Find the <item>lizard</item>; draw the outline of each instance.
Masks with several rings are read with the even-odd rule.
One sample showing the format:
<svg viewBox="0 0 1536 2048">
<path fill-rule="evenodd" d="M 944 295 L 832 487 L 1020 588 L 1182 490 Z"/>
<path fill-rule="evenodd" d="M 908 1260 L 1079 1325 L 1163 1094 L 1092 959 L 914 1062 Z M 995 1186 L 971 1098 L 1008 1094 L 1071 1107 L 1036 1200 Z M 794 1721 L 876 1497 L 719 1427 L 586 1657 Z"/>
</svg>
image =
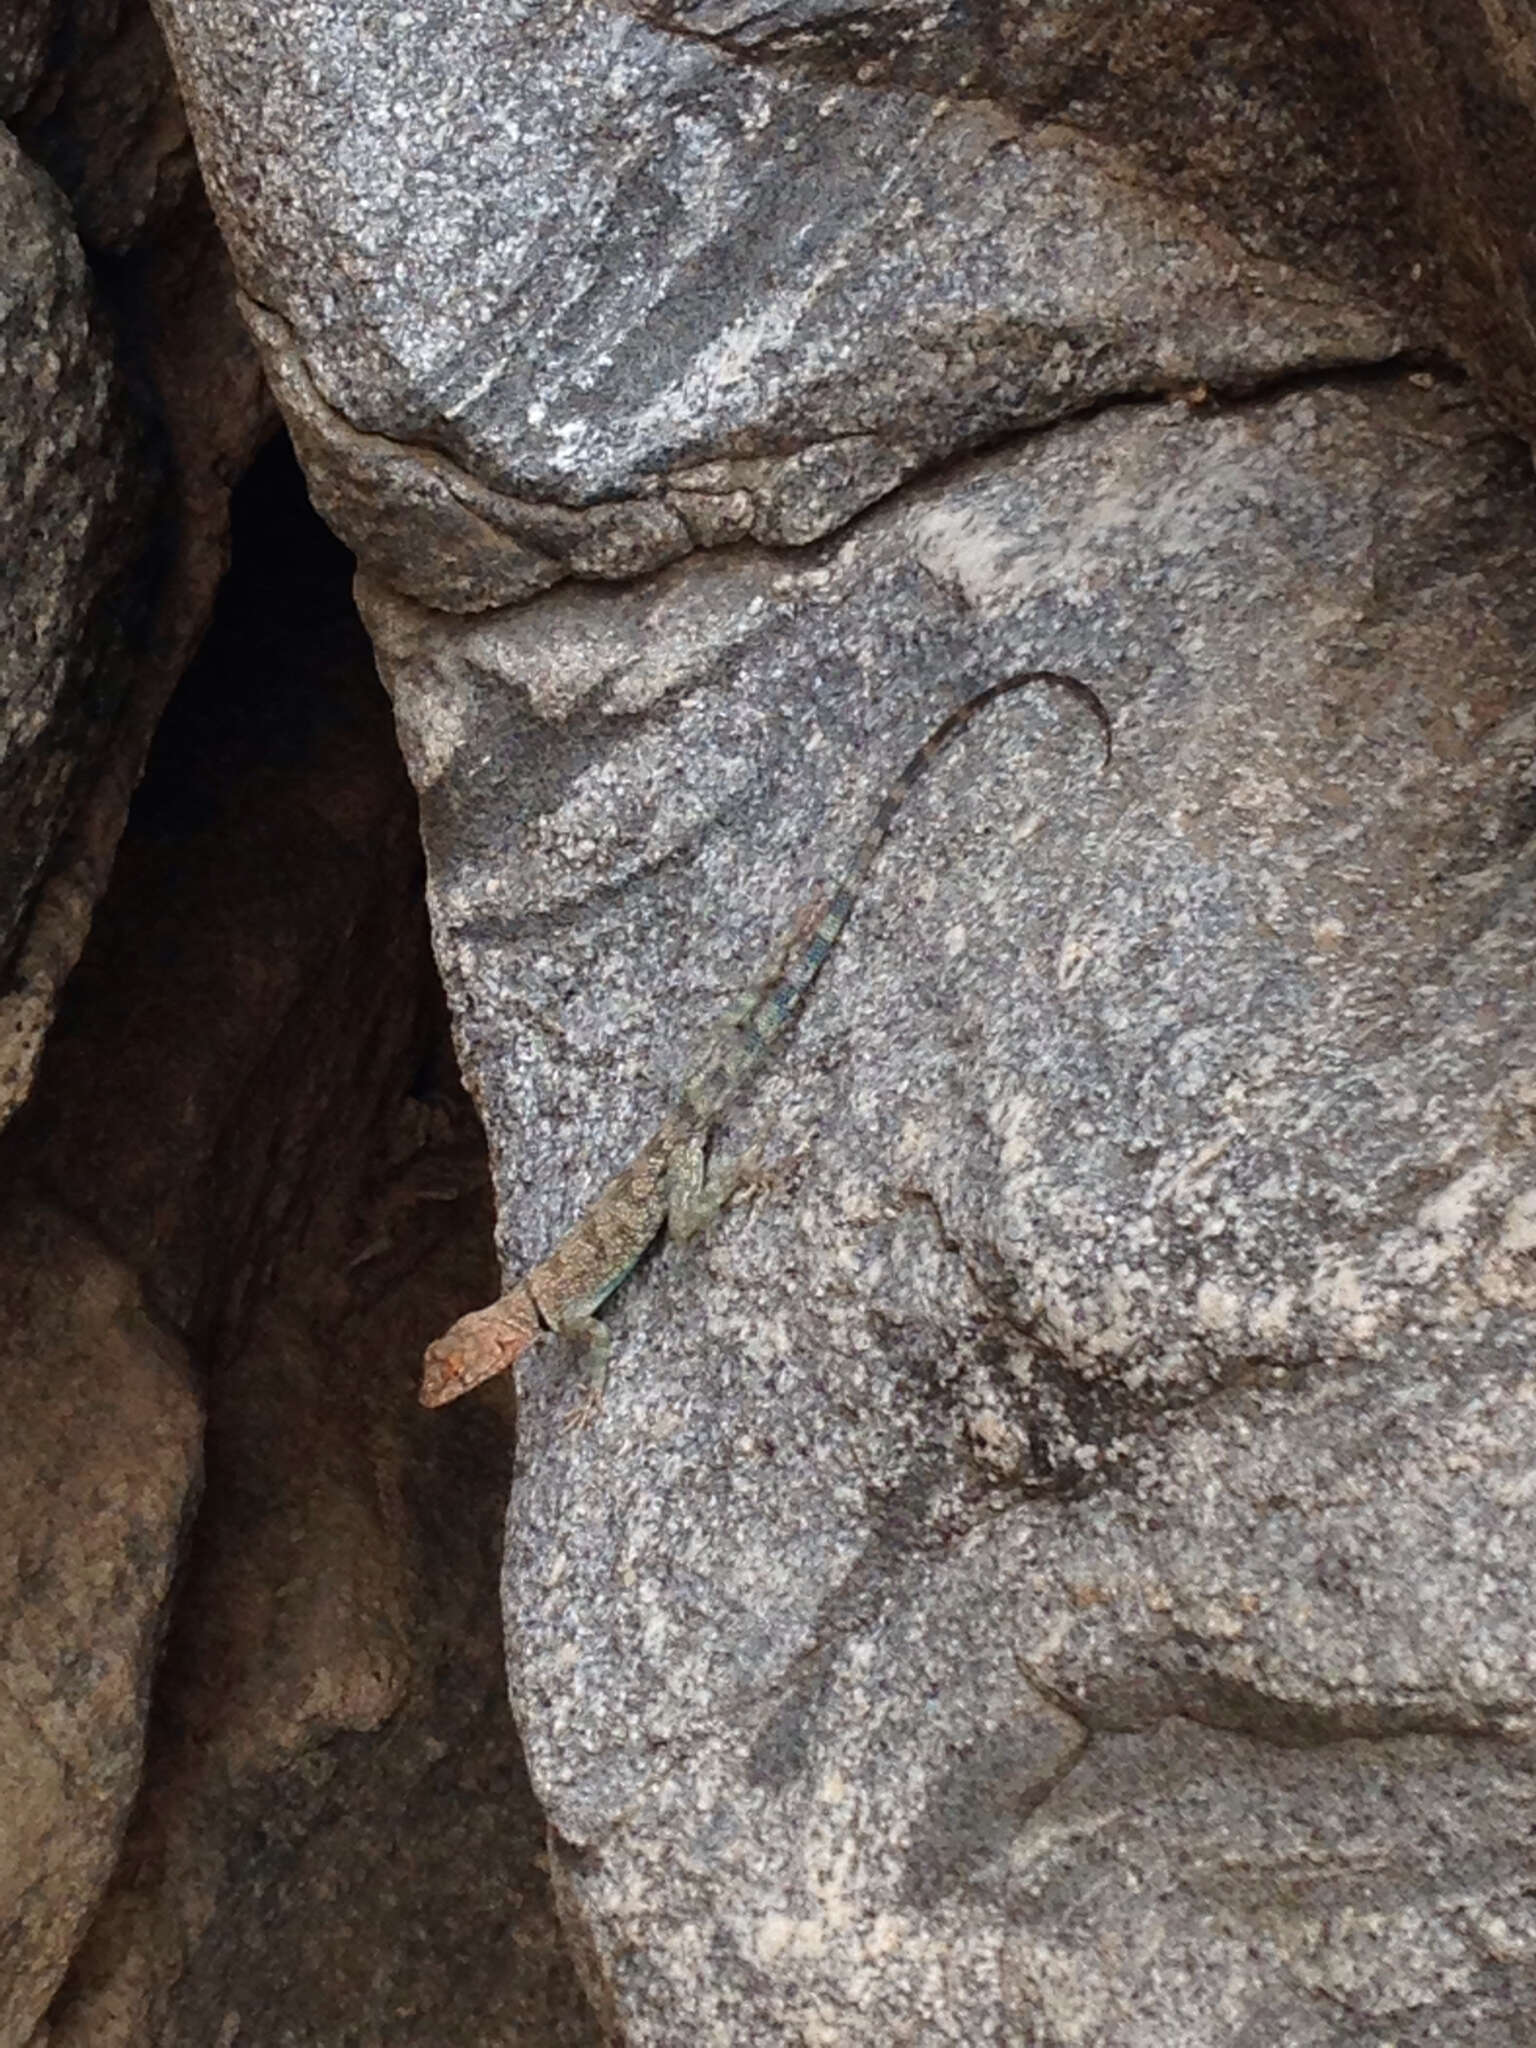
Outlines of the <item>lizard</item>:
<svg viewBox="0 0 1536 2048">
<path fill-rule="evenodd" d="M 589 1346 L 588 1391 L 577 1420 L 596 1412 L 606 1376 L 610 1339 L 597 1313 L 666 1225 L 669 1237 L 686 1242 L 723 1206 L 742 1176 L 739 1160 L 704 1171 L 709 1136 L 796 1015 L 843 930 L 910 789 L 982 708 L 1008 693 L 1039 683 L 1067 690 L 1087 707 L 1102 729 L 1106 766 L 1112 755 L 1112 725 L 1102 700 L 1089 684 L 1055 671 L 1033 670 L 1012 675 L 964 699 L 925 739 L 890 787 L 808 941 L 800 923 L 769 954 L 746 992 L 730 1007 L 652 1136 L 606 1185 L 543 1261 L 494 1303 L 463 1316 L 425 1352 L 420 1401 L 429 1408 L 444 1405 L 512 1366 L 546 1333 L 582 1338 Z"/>
</svg>

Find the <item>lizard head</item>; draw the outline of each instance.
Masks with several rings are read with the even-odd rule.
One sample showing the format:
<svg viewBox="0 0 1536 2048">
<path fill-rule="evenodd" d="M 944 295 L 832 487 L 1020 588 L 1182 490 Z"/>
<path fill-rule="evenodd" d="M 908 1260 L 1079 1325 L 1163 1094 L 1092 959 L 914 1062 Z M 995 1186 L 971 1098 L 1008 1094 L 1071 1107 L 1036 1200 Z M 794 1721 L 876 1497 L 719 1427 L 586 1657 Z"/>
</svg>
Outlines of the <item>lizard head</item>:
<svg viewBox="0 0 1536 2048">
<path fill-rule="evenodd" d="M 487 1307 L 464 1315 L 426 1349 L 419 1399 L 427 1407 L 442 1406 L 491 1378 L 509 1369 L 545 1330 L 527 1288 L 519 1287 Z"/>
</svg>

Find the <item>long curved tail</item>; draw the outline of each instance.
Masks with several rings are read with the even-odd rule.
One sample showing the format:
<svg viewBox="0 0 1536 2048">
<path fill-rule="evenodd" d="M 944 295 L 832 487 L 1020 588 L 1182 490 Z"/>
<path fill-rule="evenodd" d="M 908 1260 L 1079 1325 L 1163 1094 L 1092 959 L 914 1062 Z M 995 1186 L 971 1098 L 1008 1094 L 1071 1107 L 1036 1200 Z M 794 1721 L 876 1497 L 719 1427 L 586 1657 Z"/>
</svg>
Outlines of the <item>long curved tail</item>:
<svg viewBox="0 0 1536 2048">
<path fill-rule="evenodd" d="M 1104 762 L 1107 767 L 1112 755 L 1112 723 L 1098 692 L 1076 677 L 1051 671 L 1025 671 L 991 685 L 964 701 L 941 722 L 916 751 L 890 787 L 811 939 L 740 1027 L 745 1066 L 755 1063 L 795 1016 L 846 925 L 863 886 L 911 789 L 980 710 L 1000 697 L 1037 683 L 1064 689 L 1084 704 L 1099 724 L 1104 738 Z"/>
</svg>

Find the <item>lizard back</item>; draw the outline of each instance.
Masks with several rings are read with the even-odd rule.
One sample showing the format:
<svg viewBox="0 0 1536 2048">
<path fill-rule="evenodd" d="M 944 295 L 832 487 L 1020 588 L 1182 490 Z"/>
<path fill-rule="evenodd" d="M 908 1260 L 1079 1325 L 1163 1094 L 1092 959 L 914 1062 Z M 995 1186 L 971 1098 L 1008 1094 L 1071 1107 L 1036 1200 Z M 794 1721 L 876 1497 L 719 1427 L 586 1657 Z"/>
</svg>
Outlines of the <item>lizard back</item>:
<svg viewBox="0 0 1536 2048">
<path fill-rule="evenodd" d="M 1031 670 L 987 687 L 958 706 L 929 735 L 892 784 L 812 936 L 796 949 L 798 931 L 770 955 L 753 986 L 758 993 L 689 1073 L 671 1109 L 639 1153 L 612 1179 L 544 1261 L 495 1303 L 462 1317 L 426 1351 L 421 1398 L 427 1406 L 440 1406 L 511 1366 L 546 1329 L 585 1334 L 598 1364 L 586 1414 L 600 1395 L 608 1341 L 595 1312 L 628 1274 L 667 1218 L 674 1217 L 681 1168 L 695 1184 L 687 1204 L 689 1213 L 698 1214 L 705 1141 L 726 1106 L 797 1013 L 849 919 L 857 897 L 912 786 L 980 709 L 999 697 L 1037 683 L 1065 689 L 1087 706 L 1103 730 L 1106 764 L 1113 748 L 1110 718 L 1095 690 L 1075 677 Z"/>
</svg>

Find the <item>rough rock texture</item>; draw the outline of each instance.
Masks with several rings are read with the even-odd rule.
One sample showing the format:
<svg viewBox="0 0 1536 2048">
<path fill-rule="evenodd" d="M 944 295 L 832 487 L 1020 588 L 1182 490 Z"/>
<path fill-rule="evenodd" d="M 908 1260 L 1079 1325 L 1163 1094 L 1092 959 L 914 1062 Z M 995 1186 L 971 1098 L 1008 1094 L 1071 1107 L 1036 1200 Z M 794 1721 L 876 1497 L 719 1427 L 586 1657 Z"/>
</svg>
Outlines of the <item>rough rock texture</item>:
<svg viewBox="0 0 1536 2048">
<path fill-rule="evenodd" d="M 6 1390 L 5 1425 L 0 1434 L 0 1947 L 0 2042 L 26 2042 L 60 1980 L 116 1857 L 139 1781 L 149 1687 L 172 1570 L 201 1478 L 201 1417 L 184 1353 L 147 1310 L 132 1272 L 33 1191 L 8 1180 L 0 1223 L 0 1362 Z"/>
<path fill-rule="evenodd" d="M 111 338 L 93 309 L 84 256 L 62 197 L 0 129 L 0 245 L 5 253 L 0 302 L 0 559 L 4 563 L 0 620 L 0 964 L 8 959 L 40 874 L 77 798 L 76 769 L 98 760 L 128 678 L 138 550 L 134 535 L 153 512 L 159 478 L 115 370 Z"/>
<path fill-rule="evenodd" d="M 431 604 L 470 610 L 523 596 L 566 575 L 625 577 L 727 541 L 802 543 L 828 531 L 938 457 L 1112 395 L 1204 382 L 1251 385 L 1281 370 L 1380 358 L 1410 331 L 1371 302 L 1371 277 L 1339 276 L 1325 249 L 1303 267 L 1295 229 L 1250 235 L 1239 188 L 1279 184 L 1292 160 L 1306 159 L 1299 205 L 1335 226 L 1358 204 L 1359 166 L 1335 172 L 1302 145 L 1292 104 L 1272 89 L 1239 110 L 1224 66 L 1185 60 L 1207 119 L 1204 186 L 1221 185 L 1220 206 L 1128 155 L 1111 121 L 1095 136 L 1076 128 L 1066 26 L 1045 52 L 1030 8 L 1002 9 L 996 59 L 983 63 L 965 10 L 888 10 L 855 61 L 838 8 L 754 16 L 749 54 L 708 8 L 674 19 L 551 0 L 511 13 L 492 1 L 371 15 L 316 0 L 162 5 L 209 184 L 267 366 L 321 508 L 375 574 Z M 1264 61 L 1282 41 L 1254 11 L 1227 62 Z M 1337 86 L 1323 46 L 1304 51 L 1327 93 Z"/>
<path fill-rule="evenodd" d="M 0 1124 L 27 1095 L 62 985 L 78 959 L 155 722 L 208 610 L 224 563 L 224 494 L 267 419 L 250 345 L 235 333 L 228 275 L 210 231 L 195 232 L 196 175 L 167 64 L 146 8 L 99 0 L 5 8 L 0 43 L 0 157 Z M 4 1204 L 0 1336 L 6 1402 L 0 1492 L 0 1718 L 0 1954 L 0 2042 L 30 2041 L 111 1874 L 140 1780 L 153 1669 L 202 1465 L 201 1411 L 186 1355 L 139 1263 L 121 1259 L 82 1220 L 96 1191 L 55 1178 L 56 1205 L 25 1149 L 6 1146 L 0 1170 Z"/>
<path fill-rule="evenodd" d="M 5 580 L 0 635 L 0 1123 L 26 1098 L 63 983 L 73 969 L 106 878 L 155 723 L 205 623 L 226 557 L 227 491 L 270 426 L 272 415 L 250 343 L 236 317 L 227 263 L 207 212 L 163 44 L 142 0 L 65 0 L 46 10 L 21 9 L 0 32 L 0 98 L 20 141 L 0 135 L 0 556 Z"/>
<path fill-rule="evenodd" d="M 891 769 L 954 695 L 1026 661 L 1094 676 L 1117 715 L 1117 767 L 1098 779 L 1092 731 L 1053 704 L 998 706 L 912 807 L 793 1044 L 732 1133 L 765 1136 L 771 1193 L 625 1289 L 606 1417 L 569 1437 L 570 1358 L 547 1346 L 526 1377 L 506 1580 L 515 1700 L 575 1911 L 604 1959 L 608 1997 L 630 2040 L 1123 2041 L 1466 2039 L 1525 2001 L 1525 1858 L 1505 1849 L 1536 1691 L 1527 1496 L 1536 1479 L 1536 1137 L 1528 839 L 1536 720 L 1531 466 L 1458 389 L 1424 377 L 1320 387 L 1228 410 L 1129 406 L 984 460 L 799 559 L 703 560 L 621 593 L 561 591 L 515 614 L 455 624 L 371 592 L 437 870 L 438 949 L 503 1174 L 503 1265 L 534 1256 L 651 1123 L 690 1038 L 856 833 Z M 1286 1853 L 1360 1920 L 1284 1903 Z M 1387 1879 L 1358 1892 L 1356 1828 Z"/>
<path fill-rule="evenodd" d="M 197 169 L 169 57 L 146 0 L 55 0 L 46 61 L 16 100 L 15 123 L 24 145 L 70 199 L 82 237 L 90 250 L 121 255 L 157 240 L 199 190 Z M 174 350 L 191 338 L 165 335 L 162 343 Z M 204 415 L 205 426 L 214 425 L 210 407 Z"/>
<path fill-rule="evenodd" d="M 54 24 L 55 0 L 13 0 L 0 19 L 0 119 L 8 120 L 23 105 L 45 71 L 49 39 Z"/>
<path fill-rule="evenodd" d="M 221 1498 L 200 1523 L 198 1552 L 173 1634 L 144 1796 L 119 1874 L 51 2017 L 50 2048 L 203 2048 L 209 2042 L 441 2043 L 586 2044 L 595 2038 L 550 1905 L 542 1825 L 506 1710 L 494 1593 L 498 1505 L 505 1482 L 508 1431 L 488 1412 L 432 1444 L 412 1412 L 409 1366 L 446 1295 L 477 1280 L 442 1234 L 427 1259 L 342 1315 L 316 1292 L 317 1246 L 276 1280 L 281 1303 L 229 1365 L 210 1429 L 210 1474 Z M 394 1219 L 394 1260 L 422 1249 L 413 1217 Z"/>
<path fill-rule="evenodd" d="M 1442 0 L 1344 0 L 1335 18 L 1354 29 L 1361 51 L 1360 71 L 1379 82 L 1374 97 L 1416 217 L 1425 256 L 1413 283 L 1420 301 L 1431 300 L 1450 344 L 1527 436 L 1536 431 L 1536 48 L 1536 19 L 1527 0 L 1494 0 L 1482 6 L 1445 5 Z"/>
<path fill-rule="evenodd" d="M 1528 458 L 1443 370 L 1458 353 L 1521 399 L 1523 130 L 1487 131 L 1479 38 L 1523 63 L 1523 16 L 1499 7 L 1447 29 L 1443 69 L 1414 6 L 808 5 L 337 7 L 332 0 L 159 0 L 203 164 L 251 322 L 319 503 L 364 561 L 366 606 L 422 801 L 437 942 L 468 1077 L 495 1149 L 504 1269 L 538 1255 L 649 1126 L 701 1028 L 855 838 L 890 773 L 959 694 L 1026 662 L 1093 676 L 1118 715 L 1114 771 L 1061 704 L 1011 700 L 974 727 L 904 821 L 794 1044 L 726 1134 L 765 1149 L 759 1197 L 624 1290 L 607 1414 L 573 1438 L 569 1357 L 547 1345 L 525 1372 L 504 1597 L 516 1705 L 584 1978 L 608 2030 L 631 2042 L 1415 2043 L 1529 2038 L 1529 1891 L 1536 1077 L 1529 1019 L 1536 503 Z M 317 1355 L 351 1344 L 341 1305 L 258 1319 L 245 1269 L 153 1217 L 153 1187 L 110 1179 L 113 1241 L 138 1242 L 184 1314 L 243 1317 L 226 1397 L 232 1443 L 297 1413 L 339 1501 L 323 1528 L 369 1530 L 358 1603 L 320 1585 L 279 1631 L 271 1700 L 217 1687 L 220 1613 L 247 1639 L 294 1520 L 233 1510 L 216 1601 L 190 1609 L 166 1695 L 267 1811 L 314 1732 L 423 1712 L 402 1642 L 423 1624 L 395 1545 L 390 1430 L 366 1409 L 376 1499 L 317 1387 Z M 143 1868 L 187 1873 L 155 1894 L 129 1867 L 55 2020 L 75 2039 L 238 2040 L 272 1986 L 229 1933 L 240 1865 L 173 1729 L 144 1803 Z M 290 1675 L 311 1635 L 337 1636 L 336 1682 L 313 1699 Z M 272 2008 L 271 2028 L 349 2036 L 318 1971 L 315 2010 Z"/>
<path fill-rule="evenodd" d="M 115 1692 L 81 1687 L 77 1579 L 124 1583 L 123 1612 L 96 1633 L 156 1635 L 172 1564 L 179 1578 L 138 1781 L 148 1656 L 98 1800 L 28 1769 L 30 1838 L 16 1854 L 34 1881 L 0 1931 L 22 2006 L 0 2042 L 24 2044 L 45 2007 L 51 2048 L 254 2042 L 586 2042 L 593 2031 L 559 1938 L 539 1857 L 543 1831 L 506 1713 L 495 1601 L 495 1544 L 507 1463 L 506 1428 L 484 1411 L 446 1433 L 427 1428 L 412 1385 L 421 1345 L 467 1295 L 492 1285 L 483 1150 L 456 1084 L 428 956 L 414 809 L 347 587 L 351 563 L 308 511 L 292 463 L 262 463 L 242 498 L 241 555 L 218 623 L 167 717 L 87 951 L 67 993 L 34 1096 L 0 1144 L 0 1186 L 44 1184 L 135 1274 L 159 1318 L 186 1334 L 207 1404 L 206 1498 L 190 1538 L 144 1506 L 123 1566 L 121 1529 L 79 1507 L 80 1490 L 131 1487 L 150 1446 L 131 1414 L 114 1430 L 110 1346 L 89 1439 L 58 1435 L 57 1335 L 0 1320 L 27 1398 L 9 1397 L 7 1453 L 74 1486 L 74 1574 L 8 1588 L 36 1632 L 66 1634 L 75 1651 L 23 1698 L 41 1728 L 106 1714 Z M 0 1541 L 33 1558 L 33 1494 L 0 1487 Z M 67 1289 L 75 1269 L 59 1254 L 41 1264 Z M 126 1799 L 138 1790 L 132 1824 L 114 1870 Z"/>
</svg>

